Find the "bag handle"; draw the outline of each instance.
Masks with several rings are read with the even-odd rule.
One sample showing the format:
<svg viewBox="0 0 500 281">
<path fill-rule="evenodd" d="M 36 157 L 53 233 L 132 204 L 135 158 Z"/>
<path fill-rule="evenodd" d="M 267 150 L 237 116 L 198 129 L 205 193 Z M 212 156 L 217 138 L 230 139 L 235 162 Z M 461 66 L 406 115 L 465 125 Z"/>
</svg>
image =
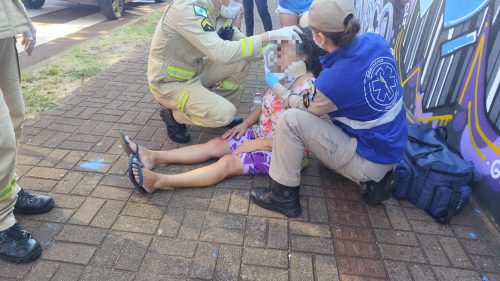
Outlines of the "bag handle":
<svg viewBox="0 0 500 281">
<path fill-rule="evenodd" d="M 443 126 L 440 126 L 436 128 L 435 131 L 438 137 L 442 138 L 446 143 L 448 140 L 448 132 L 447 128 Z"/>
<path fill-rule="evenodd" d="M 453 182 L 452 185 L 453 192 L 450 201 L 446 215 L 435 219 L 437 220 L 437 221 L 443 224 L 448 224 L 455 215 L 460 211 L 459 208 L 462 203 L 459 188 L 461 187 L 455 182 Z"/>
<path fill-rule="evenodd" d="M 443 146 L 438 144 L 429 143 L 418 139 L 412 136 L 408 136 L 409 141 L 420 144 L 421 145 L 431 147 L 435 149 L 417 154 L 411 157 L 413 161 L 416 161 L 429 155 L 443 150 Z"/>
</svg>

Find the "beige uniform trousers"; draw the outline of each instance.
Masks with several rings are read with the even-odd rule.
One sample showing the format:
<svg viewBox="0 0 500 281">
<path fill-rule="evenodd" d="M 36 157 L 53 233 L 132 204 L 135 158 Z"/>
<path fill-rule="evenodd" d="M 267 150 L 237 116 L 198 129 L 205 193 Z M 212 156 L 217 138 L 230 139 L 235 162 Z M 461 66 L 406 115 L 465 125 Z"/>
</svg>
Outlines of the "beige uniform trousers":
<svg viewBox="0 0 500 281">
<path fill-rule="evenodd" d="M 297 109 L 288 109 L 283 115 L 277 123 L 276 130 L 273 139 L 272 155 L 270 169 L 269 173 L 272 179 L 283 185 L 294 187 L 300 185 L 300 174 L 304 148 L 307 148 L 318 157 L 321 162 L 334 171 L 358 183 L 373 180 L 378 182 L 383 178 L 386 173 L 394 167 L 394 165 L 379 164 L 368 161 L 356 153 L 357 140 L 350 137 L 339 128 L 329 122 L 324 120 L 319 117 L 308 112 Z"/>
<path fill-rule="evenodd" d="M 24 118 L 24 101 L 21 93 L 19 67 L 15 45 L 15 37 L 0 39 L 0 231 L 4 230 L 12 226 L 15 222 L 13 211 L 14 207 L 20 187 L 16 183 L 15 167 L 16 165 L 16 136 L 18 139 L 21 135 Z"/>
<path fill-rule="evenodd" d="M 205 58 L 205 60 L 202 71 L 194 78 L 185 82 L 171 82 L 161 84 L 151 89 L 157 101 L 165 107 L 173 110 L 174 117 L 179 123 L 186 124 L 192 124 L 207 127 L 221 127 L 230 123 L 233 119 L 236 113 L 236 108 L 234 104 L 238 101 L 240 90 L 241 89 L 250 69 L 250 62 L 243 60 L 239 62 L 231 64 L 217 64 Z"/>
</svg>

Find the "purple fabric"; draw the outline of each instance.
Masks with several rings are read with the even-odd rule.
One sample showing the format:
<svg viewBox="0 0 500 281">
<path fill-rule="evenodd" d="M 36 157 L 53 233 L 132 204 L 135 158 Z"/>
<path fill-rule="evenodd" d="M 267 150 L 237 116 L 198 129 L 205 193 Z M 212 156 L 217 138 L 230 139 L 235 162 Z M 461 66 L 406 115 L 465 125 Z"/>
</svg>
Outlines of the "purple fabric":
<svg viewBox="0 0 500 281">
<path fill-rule="evenodd" d="M 242 162 L 243 166 L 243 174 L 245 175 L 264 174 L 268 174 L 270 165 L 271 157 L 271 151 L 254 151 L 252 152 L 244 153 L 240 153 L 239 156 Z M 229 145 L 232 153 L 244 142 L 248 140 L 252 140 L 256 138 L 255 134 L 251 126 L 239 140 L 236 135 L 229 141 Z"/>
</svg>

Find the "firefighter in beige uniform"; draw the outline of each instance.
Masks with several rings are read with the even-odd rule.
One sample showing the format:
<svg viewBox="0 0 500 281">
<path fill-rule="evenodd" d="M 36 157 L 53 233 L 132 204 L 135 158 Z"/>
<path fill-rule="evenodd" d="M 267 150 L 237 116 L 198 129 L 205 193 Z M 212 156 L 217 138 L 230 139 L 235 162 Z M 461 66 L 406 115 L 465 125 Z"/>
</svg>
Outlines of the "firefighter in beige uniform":
<svg viewBox="0 0 500 281">
<path fill-rule="evenodd" d="M 16 161 L 16 141 L 21 135 L 24 116 L 24 104 L 20 86 L 20 73 L 17 54 L 15 36 L 23 33 L 23 41 L 27 54 L 30 55 L 35 45 L 35 30 L 20 1 L 14 0 L 0 0 L 0 257 L 6 260 L 14 262 L 27 262 L 38 258 L 42 252 L 40 243 L 18 225 L 12 210 L 26 214 L 37 214 L 49 211 L 54 207 L 54 201 L 50 196 L 32 195 L 22 190 L 17 183 L 15 171 Z"/>
<path fill-rule="evenodd" d="M 239 13 L 241 5 L 232 0 L 175 0 L 167 9 L 156 29 L 151 46 L 148 64 L 148 80 L 151 91 L 156 99 L 164 108 L 161 113 L 163 119 L 166 123 L 169 137 L 174 141 L 182 143 L 191 141 L 185 124 L 192 124 L 207 127 L 220 127 L 228 125 L 236 125 L 241 118 L 235 118 L 236 109 L 233 103 L 238 96 L 237 94 L 248 74 L 250 61 L 261 58 L 261 50 L 272 38 L 289 37 L 298 38 L 295 27 L 289 27 L 250 37 L 246 37 L 236 28 L 230 41 L 220 38 L 217 31 L 222 27 L 227 26 Z"/>
</svg>

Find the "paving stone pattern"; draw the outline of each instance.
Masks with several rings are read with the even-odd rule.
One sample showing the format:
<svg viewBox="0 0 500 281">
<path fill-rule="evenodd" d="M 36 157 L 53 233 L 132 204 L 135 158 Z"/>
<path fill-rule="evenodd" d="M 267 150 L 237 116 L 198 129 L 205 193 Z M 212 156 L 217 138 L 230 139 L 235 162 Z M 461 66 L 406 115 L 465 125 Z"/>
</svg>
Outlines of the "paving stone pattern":
<svg viewBox="0 0 500 281">
<path fill-rule="evenodd" d="M 500 280 L 500 235 L 479 210 L 470 206 L 448 226 L 439 225 L 423 212 L 408 202 L 391 199 L 382 206 L 371 207 L 362 203 L 359 190 L 354 184 L 322 167 L 317 159 L 312 159 L 303 176 L 301 194 L 304 215 L 292 220 L 258 207 L 249 201 L 249 189 L 253 186 L 270 184 L 267 176 L 235 177 L 213 187 L 158 192 L 151 195 L 139 195 L 133 189 L 126 175 L 128 157 L 122 151 L 117 140 L 117 130 L 122 129 L 140 144 L 155 149 L 170 149 L 180 147 L 166 138 L 165 128 L 159 117 L 159 107 L 148 90 L 146 78 L 148 46 L 144 45 L 140 52 L 114 65 L 75 91 L 56 108 L 27 123 L 19 149 L 18 170 L 21 185 L 30 191 L 51 194 L 57 202 L 55 209 L 47 214 L 35 216 L 17 216 L 21 223 L 42 242 L 44 250 L 43 257 L 34 263 L 19 265 L 0 261 L 0 280 L 257 280 L 261 281 L 338 280 Z M 238 108 L 241 115 L 247 114 L 255 92 L 263 89 L 263 64 L 253 64 Z M 203 142 L 222 133 L 225 129 L 204 129 L 192 127 L 193 143 Z M 185 166 L 158 167 L 159 172 L 171 173 L 190 170 L 201 165 Z M 98 171 L 90 171 L 79 167 L 87 160 L 102 160 Z M 257 32 L 262 27 L 255 11 Z M 270 0 L 270 10 L 274 11 L 276 4 Z M 278 16 L 272 13 L 276 28 Z"/>
</svg>

